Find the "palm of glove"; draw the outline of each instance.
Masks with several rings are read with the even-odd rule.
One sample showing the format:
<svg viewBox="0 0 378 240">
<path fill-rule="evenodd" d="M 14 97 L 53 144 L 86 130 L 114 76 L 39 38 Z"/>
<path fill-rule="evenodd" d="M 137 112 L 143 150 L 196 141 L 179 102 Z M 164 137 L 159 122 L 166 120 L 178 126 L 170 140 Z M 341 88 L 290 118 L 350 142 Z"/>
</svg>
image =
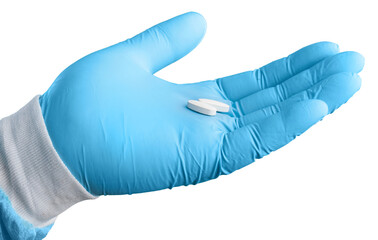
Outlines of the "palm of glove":
<svg viewBox="0 0 378 240">
<path fill-rule="evenodd" d="M 150 191 L 202 182 L 241 168 L 286 144 L 330 112 L 348 100 L 359 88 L 360 81 L 356 73 L 362 69 L 363 59 L 359 54 L 351 52 L 339 54 L 337 46 L 331 43 L 318 43 L 302 49 L 286 58 L 278 60 L 260 69 L 220 79 L 191 84 L 174 84 L 160 79 L 152 74 L 186 54 L 196 46 L 204 34 L 205 28 L 203 17 L 195 13 L 188 13 L 160 24 L 126 41 L 86 56 L 63 71 L 50 88 L 40 99 L 41 107 L 49 134 L 58 153 L 71 172 L 87 190 L 94 194 L 127 194 Z M 196 113 L 186 108 L 187 100 L 205 98 L 220 100 L 231 105 L 231 112 L 210 117 Z"/>
</svg>

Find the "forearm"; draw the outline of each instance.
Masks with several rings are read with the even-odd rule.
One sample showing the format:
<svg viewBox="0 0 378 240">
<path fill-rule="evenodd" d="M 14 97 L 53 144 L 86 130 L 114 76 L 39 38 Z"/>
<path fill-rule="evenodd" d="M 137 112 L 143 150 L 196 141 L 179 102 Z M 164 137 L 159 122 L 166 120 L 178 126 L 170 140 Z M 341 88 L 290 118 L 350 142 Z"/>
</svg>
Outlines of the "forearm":
<svg viewBox="0 0 378 240">
<path fill-rule="evenodd" d="M 53 146 L 45 126 L 37 96 L 23 108 L 16 113 L 0 121 L 0 187 L 1 191 L 0 195 L 1 201 L 0 208 L 1 228 L 3 239 L 42 239 L 47 233 L 57 216 L 62 212 L 79 201 L 95 198 L 83 188 L 72 175 L 60 159 Z"/>
</svg>

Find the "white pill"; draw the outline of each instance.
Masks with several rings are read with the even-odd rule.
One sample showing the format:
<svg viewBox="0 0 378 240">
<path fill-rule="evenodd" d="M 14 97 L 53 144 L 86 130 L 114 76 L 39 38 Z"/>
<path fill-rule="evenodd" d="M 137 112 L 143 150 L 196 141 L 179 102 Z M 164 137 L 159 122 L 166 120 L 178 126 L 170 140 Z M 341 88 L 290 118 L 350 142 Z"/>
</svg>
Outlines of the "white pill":
<svg viewBox="0 0 378 240">
<path fill-rule="evenodd" d="M 206 103 L 195 100 L 189 100 L 187 104 L 187 107 L 192 110 L 196 112 L 201 113 L 205 115 L 213 116 L 216 115 L 216 108 Z"/>
<path fill-rule="evenodd" d="M 229 105 L 221 102 L 209 99 L 199 99 L 200 102 L 206 103 L 216 108 L 216 111 L 221 112 L 228 112 L 229 110 Z"/>
</svg>

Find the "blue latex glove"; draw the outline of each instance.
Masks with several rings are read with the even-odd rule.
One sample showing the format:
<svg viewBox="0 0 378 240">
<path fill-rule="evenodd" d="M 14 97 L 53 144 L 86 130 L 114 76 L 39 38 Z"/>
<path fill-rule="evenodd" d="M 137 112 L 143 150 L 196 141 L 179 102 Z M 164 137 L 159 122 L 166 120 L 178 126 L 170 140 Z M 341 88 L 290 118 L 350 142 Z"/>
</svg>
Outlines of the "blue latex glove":
<svg viewBox="0 0 378 240">
<path fill-rule="evenodd" d="M 84 57 L 63 71 L 44 95 L 39 98 L 44 119 L 53 144 L 61 158 L 71 172 L 89 192 L 96 195 L 109 194 L 128 194 L 151 191 L 202 182 L 215 178 L 222 174 L 228 174 L 251 163 L 288 143 L 344 103 L 360 88 L 361 81 L 357 73 L 363 69 L 364 59 L 360 54 L 353 52 L 339 53 L 337 44 L 322 42 L 308 46 L 287 57 L 271 63 L 259 69 L 215 80 L 189 84 L 174 84 L 154 76 L 156 72 L 187 54 L 199 43 L 205 33 L 206 23 L 201 15 L 191 12 L 179 16 L 159 24 L 132 38 Z M 223 101 L 231 105 L 231 112 L 211 117 L 199 114 L 186 108 L 187 100 L 205 98 Z"/>
</svg>

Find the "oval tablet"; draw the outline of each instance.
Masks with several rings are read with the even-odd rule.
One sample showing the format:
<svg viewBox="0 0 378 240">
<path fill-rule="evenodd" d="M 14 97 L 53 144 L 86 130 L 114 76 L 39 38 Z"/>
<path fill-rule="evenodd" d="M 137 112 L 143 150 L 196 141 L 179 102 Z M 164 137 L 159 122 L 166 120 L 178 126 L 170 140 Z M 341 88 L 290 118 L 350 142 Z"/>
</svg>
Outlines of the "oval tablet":
<svg viewBox="0 0 378 240">
<path fill-rule="evenodd" d="M 195 100 L 189 100 L 187 104 L 187 107 L 192 110 L 199 113 L 206 115 L 212 116 L 216 115 L 216 108 L 206 103 Z"/>
<path fill-rule="evenodd" d="M 206 103 L 216 108 L 216 111 L 221 112 L 228 112 L 229 110 L 229 105 L 222 102 L 216 101 L 217 100 L 205 99 L 199 99 L 200 102 Z"/>
</svg>

